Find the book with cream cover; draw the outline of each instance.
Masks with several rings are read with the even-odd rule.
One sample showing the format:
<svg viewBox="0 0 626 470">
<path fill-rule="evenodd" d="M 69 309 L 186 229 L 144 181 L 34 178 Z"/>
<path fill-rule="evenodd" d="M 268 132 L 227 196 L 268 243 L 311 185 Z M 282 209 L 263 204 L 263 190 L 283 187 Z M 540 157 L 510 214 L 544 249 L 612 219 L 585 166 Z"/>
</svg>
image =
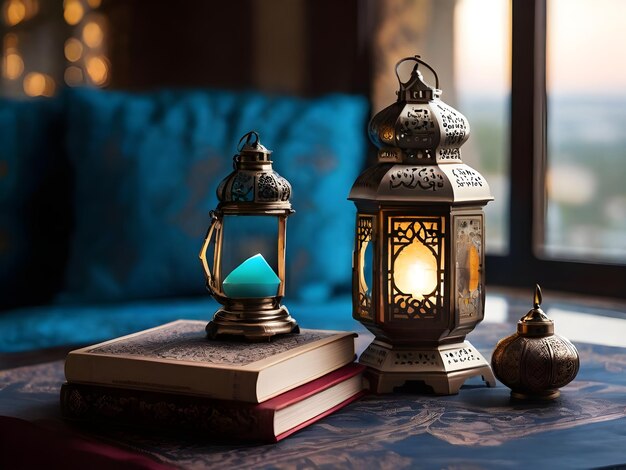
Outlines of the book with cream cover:
<svg viewBox="0 0 626 470">
<path fill-rule="evenodd" d="M 161 326 L 70 352 L 65 361 L 65 375 L 68 382 L 201 396 L 208 398 L 256 403 L 262 402 L 327 374 L 353 361 L 355 356 L 354 345 L 354 333 L 302 329 L 300 334 L 283 335 L 268 342 L 254 343 L 206 339 L 204 321 L 179 320 Z"/>
<path fill-rule="evenodd" d="M 195 435 L 220 439 L 276 442 L 336 411 L 362 396 L 365 392 L 362 376 L 363 366 L 352 363 L 312 381 L 259 404 L 209 399 L 204 397 L 72 383 L 64 383 L 61 390 L 61 410 L 64 418 L 86 422 L 122 425 L 165 430 L 171 432 L 189 432 Z"/>
</svg>

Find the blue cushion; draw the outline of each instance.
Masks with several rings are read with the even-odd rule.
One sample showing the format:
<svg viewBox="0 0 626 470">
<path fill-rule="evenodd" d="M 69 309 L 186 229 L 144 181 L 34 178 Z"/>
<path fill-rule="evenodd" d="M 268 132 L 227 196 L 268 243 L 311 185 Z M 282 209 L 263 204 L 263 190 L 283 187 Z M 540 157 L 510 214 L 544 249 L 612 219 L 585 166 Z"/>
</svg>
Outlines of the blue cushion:
<svg viewBox="0 0 626 470">
<path fill-rule="evenodd" d="M 68 165 L 62 154 L 62 99 L 42 99 L 18 100 L 0 99 L 0 308 L 48 301 L 59 288 L 67 254 L 67 242 L 70 219 L 69 176 Z"/>
<path fill-rule="evenodd" d="M 68 152 L 76 173 L 75 209 L 76 220 L 68 271 L 66 300 L 99 301 L 204 293 L 204 279 L 197 256 L 209 221 L 207 213 L 217 205 L 215 191 L 219 183 L 232 169 L 232 160 L 239 138 L 250 130 L 259 130 L 263 144 L 272 150 L 275 169 L 293 185 L 293 204 L 297 213 L 289 219 L 287 240 L 288 294 L 323 298 L 349 285 L 354 211 L 346 196 L 361 167 L 365 154 L 366 100 L 360 97 L 333 95 L 313 100 L 221 91 L 166 91 L 138 94 L 81 89 L 70 92 L 68 104 Z"/>
<path fill-rule="evenodd" d="M 61 304 L 19 308 L 6 312 L 0 316 L 0 353 L 8 353 L 75 344 L 79 345 L 92 344 L 160 325 L 178 319 L 191 319 L 208 321 L 219 306 L 209 296 L 197 297 L 190 298 L 156 299 L 132 301 L 115 304 L 95 304 L 83 303 L 76 305 Z M 322 303 L 289 299 L 288 307 L 302 328 L 341 330 L 365 332 L 365 328 L 351 317 L 351 296 L 343 295 Z M 360 340 L 368 343 L 372 339 L 366 332 Z"/>
</svg>

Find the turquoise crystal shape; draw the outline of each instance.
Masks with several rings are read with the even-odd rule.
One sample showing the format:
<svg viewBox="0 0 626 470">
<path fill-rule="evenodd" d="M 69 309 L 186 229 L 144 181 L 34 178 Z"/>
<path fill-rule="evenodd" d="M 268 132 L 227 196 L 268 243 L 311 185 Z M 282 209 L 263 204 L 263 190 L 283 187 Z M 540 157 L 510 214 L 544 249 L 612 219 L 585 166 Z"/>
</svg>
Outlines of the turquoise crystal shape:
<svg viewBox="0 0 626 470">
<path fill-rule="evenodd" d="M 253 298 L 272 297 L 277 295 L 280 283 L 280 279 L 269 265 L 265 259 L 261 254 L 256 254 L 243 262 L 228 275 L 223 282 L 222 288 L 227 297 L 234 298 Z"/>
</svg>

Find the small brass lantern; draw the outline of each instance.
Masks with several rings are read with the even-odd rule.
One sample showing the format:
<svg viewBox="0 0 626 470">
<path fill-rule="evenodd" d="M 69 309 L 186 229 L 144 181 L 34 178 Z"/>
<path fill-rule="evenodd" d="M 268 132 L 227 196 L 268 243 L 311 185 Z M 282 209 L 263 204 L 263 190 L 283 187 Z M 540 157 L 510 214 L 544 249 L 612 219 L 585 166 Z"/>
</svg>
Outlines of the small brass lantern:
<svg viewBox="0 0 626 470">
<path fill-rule="evenodd" d="M 209 338 L 227 335 L 238 336 L 254 341 L 270 339 L 273 335 L 300 332 L 297 323 L 281 303 L 285 290 L 285 257 L 287 217 L 293 213 L 290 201 L 291 187 L 287 180 L 273 170 L 270 156 L 272 152 L 262 145 L 257 132 L 249 132 L 239 141 L 238 154 L 233 157 L 234 171 L 221 182 L 217 189 L 218 207 L 210 213 L 211 222 L 199 256 L 206 276 L 206 287 L 211 294 L 222 306 L 207 325 L 206 331 Z M 212 267 L 207 260 L 207 250 L 213 248 Z"/>
<path fill-rule="evenodd" d="M 462 162 L 460 148 L 469 136 L 469 123 L 462 114 L 441 101 L 437 73 L 425 62 L 417 56 L 402 59 L 396 65 L 399 88 L 397 101 L 374 116 L 369 125 L 369 137 L 378 148 L 378 163 L 365 170 L 354 183 L 349 196 L 357 208 L 355 249 L 353 259 L 353 316 L 377 336 L 360 357 L 360 362 L 368 367 L 371 389 L 377 393 L 387 393 L 408 381 L 420 381 L 431 387 L 436 394 L 456 394 L 467 378 L 481 375 L 489 386 L 495 386 L 495 379 L 487 361 L 465 338 L 484 317 L 484 205 L 493 198 L 487 183 L 480 173 Z M 415 63 L 408 81 L 402 83 L 398 68 L 405 62 Z M 418 69 L 422 66 L 429 70 L 435 78 L 435 87 L 427 85 Z"/>
</svg>

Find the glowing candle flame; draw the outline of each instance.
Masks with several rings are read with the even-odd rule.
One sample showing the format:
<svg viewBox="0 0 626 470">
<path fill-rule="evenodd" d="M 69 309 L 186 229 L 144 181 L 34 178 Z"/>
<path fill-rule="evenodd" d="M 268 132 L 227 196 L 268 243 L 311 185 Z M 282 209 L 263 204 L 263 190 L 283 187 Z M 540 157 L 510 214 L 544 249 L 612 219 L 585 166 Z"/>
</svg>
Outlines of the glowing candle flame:
<svg viewBox="0 0 626 470">
<path fill-rule="evenodd" d="M 411 294 L 414 298 L 419 300 L 436 290 L 438 282 L 437 261 L 433 254 L 427 247 L 420 243 L 415 242 L 402 250 L 395 262 L 394 269 L 394 278 L 396 286 L 405 294 Z"/>
</svg>

